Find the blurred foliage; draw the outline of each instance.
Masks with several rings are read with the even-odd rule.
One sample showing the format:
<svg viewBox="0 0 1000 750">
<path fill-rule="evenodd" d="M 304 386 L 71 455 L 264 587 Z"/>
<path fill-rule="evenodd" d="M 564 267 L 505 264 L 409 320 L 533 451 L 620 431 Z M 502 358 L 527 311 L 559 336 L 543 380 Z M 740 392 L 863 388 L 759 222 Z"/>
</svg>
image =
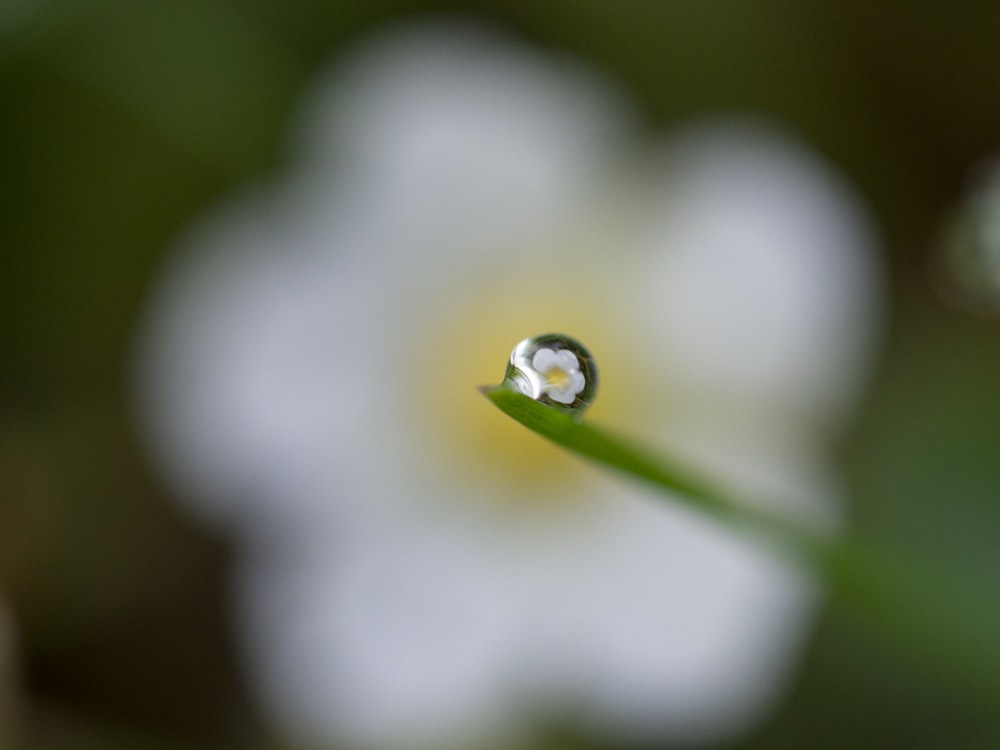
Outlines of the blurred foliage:
<svg viewBox="0 0 1000 750">
<path fill-rule="evenodd" d="M 19 733 L 25 746 L 92 748 L 256 747 L 268 744 L 245 692 L 226 621 L 226 543 L 191 524 L 153 477 L 130 425 L 125 384 L 132 325 L 145 289 L 174 234 L 228 190 L 280 168 L 286 120 L 314 69 L 371 28 L 438 10 L 476 13 L 550 48 L 592 61 L 618 80 L 644 109 L 650 134 L 690 116 L 747 110 L 782 119 L 839 165 L 868 197 L 885 236 L 892 292 L 889 337 L 878 381 L 842 450 L 855 498 L 854 521 L 867 535 L 951 566 L 996 588 L 1000 580 L 1000 339 L 996 320 L 961 315 L 933 296 L 926 263 L 969 166 L 1000 148 L 1000 5 L 769 0 L 754 3 L 539 1 L 460 3 L 402 0 L 348 3 L 313 0 L 8 0 L 0 9 L 0 587 L 13 604 L 20 640 Z M 844 611 L 826 611 L 788 700 L 742 748 L 995 747 L 1000 743 L 1000 695 L 993 706 L 972 701 L 879 642 Z M 553 746 L 584 747 L 557 728 Z"/>
</svg>

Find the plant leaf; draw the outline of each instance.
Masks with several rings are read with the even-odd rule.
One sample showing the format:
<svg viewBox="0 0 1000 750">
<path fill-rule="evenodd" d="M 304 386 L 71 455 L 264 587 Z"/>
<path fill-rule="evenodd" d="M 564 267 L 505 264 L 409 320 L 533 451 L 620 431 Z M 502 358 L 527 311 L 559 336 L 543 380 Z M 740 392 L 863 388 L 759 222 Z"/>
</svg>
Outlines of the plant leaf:
<svg viewBox="0 0 1000 750">
<path fill-rule="evenodd" d="M 1000 723 L 1000 605 L 992 588 L 939 564 L 894 553 L 869 542 L 847 537 L 830 540 L 752 505 L 739 502 L 719 492 L 710 483 L 692 475 L 677 464 L 502 385 L 479 389 L 504 413 L 541 436 L 582 457 L 660 488 L 670 499 L 720 519 L 730 525 L 761 532 L 812 565 L 831 585 L 834 603 L 853 613 L 873 634 L 888 642 L 891 650 L 904 654 L 928 676 L 945 677 Z"/>
<path fill-rule="evenodd" d="M 597 427 L 578 421 L 568 414 L 539 402 L 504 385 L 480 388 L 481 392 L 506 414 L 536 433 L 582 457 L 614 469 L 667 491 L 671 499 L 721 519 L 731 524 L 765 532 L 786 546 L 814 557 L 825 557 L 829 543 L 820 535 L 749 503 L 739 502 L 726 496 L 707 481 L 695 476 L 674 462 L 667 460 Z"/>
</svg>

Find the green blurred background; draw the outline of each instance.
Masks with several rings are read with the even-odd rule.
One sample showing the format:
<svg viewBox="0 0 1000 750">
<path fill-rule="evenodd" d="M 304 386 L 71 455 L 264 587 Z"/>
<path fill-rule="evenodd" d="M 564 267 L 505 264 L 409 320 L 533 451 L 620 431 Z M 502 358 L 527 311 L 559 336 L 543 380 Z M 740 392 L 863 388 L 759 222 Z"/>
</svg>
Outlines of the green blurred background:
<svg viewBox="0 0 1000 750">
<path fill-rule="evenodd" d="M 486 17 L 537 43 L 578 56 L 604 69 L 639 103 L 651 136 L 693 115 L 749 111 L 783 120 L 840 168 L 866 197 L 882 230 L 890 288 L 888 333 L 876 381 L 841 453 L 854 499 L 853 522 L 870 536 L 985 583 L 983 593 L 1000 597 L 1000 329 L 996 320 L 961 309 L 937 295 L 929 263 L 971 165 L 1000 149 L 1000 4 L 860 2 L 483 2 L 267 0 L 0 0 L 0 589 L 17 622 L 17 663 L 0 665 L 0 748 L 247 748 L 275 746 L 248 698 L 227 625 L 227 542 L 196 526 L 179 510 L 151 471 L 130 422 L 126 372 L 134 322 L 146 288 L 173 237 L 201 211 L 239 184 L 265 178 L 282 164 L 286 119 L 315 69 L 380 25 L 442 11 Z M 741 748 L 1000 748 L 1000 695 L 969 694 L 944 673 L 919 664 L 835 607 L 827 607 L 785 703 Z M 554 747 L 588 747 L 567 728 L 551 731 Z"/>
</svg>

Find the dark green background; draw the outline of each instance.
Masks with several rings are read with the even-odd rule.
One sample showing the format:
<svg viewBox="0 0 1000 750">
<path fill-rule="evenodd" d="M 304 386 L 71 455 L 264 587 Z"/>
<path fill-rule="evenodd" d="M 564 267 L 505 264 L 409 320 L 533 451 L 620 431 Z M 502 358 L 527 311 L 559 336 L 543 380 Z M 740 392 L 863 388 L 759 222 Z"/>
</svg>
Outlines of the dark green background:
<svg viewBox="0 0 1000 750">
<path fill-rule="evenodd" d="M 485 16 L 529 39 L 600 65 L 639 103 L 651 136 L 690 116 L 751 111 L 779 118 L 825 154 L 860 188 L 880 222 L 889 273 L 889 328 L 875 385 L 841 452 L 854 496 L 854 523 L 871 536 L 982 582 L 984 594 L 1000 596 L 1000 328 L 997 321 L 951 307 L 935 294 L 927 262 L 972 164 L 1000 149 L 1000 4 L 861 2 L 485 2 L 481 3 L 171 0 L 10 0 L 0 7 L 0 587 L 13 603 L 22 641 L 18 722 L 14 729 L 0 727 L 0 746 L 15 739 L 30 748 L 226 748 L 270 746 L 245 692 L 226 626 L 227 543 L 194 526 L 175 506 L 146 463 L 129 420 L 126 369 L 134 320 L 147 285 L 172 237 L 220 195 L 281 167 L 287 117 L 313 71 L 371 28 L 441 10 Z M 824 614 L 784 707 L 740 748 L 1000 748 L 1000 696 L 972 694 L 942 671 L 913 663 L 891 639 L 880 639 L 835 607 Z M 566 729 L 553 728 L 552 746 L 583 747 Z"/>
</svg>

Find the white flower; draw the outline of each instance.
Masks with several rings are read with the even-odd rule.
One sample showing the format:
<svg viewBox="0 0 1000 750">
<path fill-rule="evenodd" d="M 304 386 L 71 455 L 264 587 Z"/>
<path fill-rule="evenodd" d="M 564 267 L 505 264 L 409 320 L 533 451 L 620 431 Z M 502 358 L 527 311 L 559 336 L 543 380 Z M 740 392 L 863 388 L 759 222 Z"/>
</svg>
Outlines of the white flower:
<svg viewBox="0 0 1000 750">
<path fill-rule="evenodd" d="M 532 359 L 532 367 L 542 374 L 545 382 L 544 389 L 546 394 L 553 400 L 562 404 L 572 404 L 576 397 L 585 387 L 585 378 L 579 369 L 579 361 L 574 353 L 564 349 L 557 351 L 547 348 L 541 348 L 534 355 Z"/>
<path fill-rule="evenodd" d="M 577 336 L 598 356 L 603 385 L 591 415 L 696 462 L 751 497 L 765 497 L 806 518 L 835 518 L 836 488 L 824 456 L 864 372 L 876 310 L 868 233 L 852 196 L 814 155 L 768 126 L 740 123 L 694 126 L 631 161 L 626 111 L 606 84 L 577 63 L 547 59 L 487 31 L 445 26 L 387 35 L 365 47 L 312 92 L 296 138 L 297 158 L 282 179 L 237 197 L 189 235 L 152 297 L 140 340 L 139 405 L 152 450 L 181 495 L 207 518 L 232 530 L 240 540 L 236 610 L 248 667 L 262 704 L 278 727 L 295 739 L 324 738 L 366 746 L 467 746 L 483 736 L 511 748 L 536 718 L 568 717 L 595 732 L 705 742 L 736 733 L 758 719 L 780 694 L 818 598 L 814 581 L 759 548 L 634 486 L 569 459 L 495 411 L 473 387 L 500 379 L 509 347 L 526 336 L 549 329 Z M 564 404 L 581 389 L 578 363 L 542 349 L 533 364 L 553 374 L 549 396 Z"/>
</svg>

